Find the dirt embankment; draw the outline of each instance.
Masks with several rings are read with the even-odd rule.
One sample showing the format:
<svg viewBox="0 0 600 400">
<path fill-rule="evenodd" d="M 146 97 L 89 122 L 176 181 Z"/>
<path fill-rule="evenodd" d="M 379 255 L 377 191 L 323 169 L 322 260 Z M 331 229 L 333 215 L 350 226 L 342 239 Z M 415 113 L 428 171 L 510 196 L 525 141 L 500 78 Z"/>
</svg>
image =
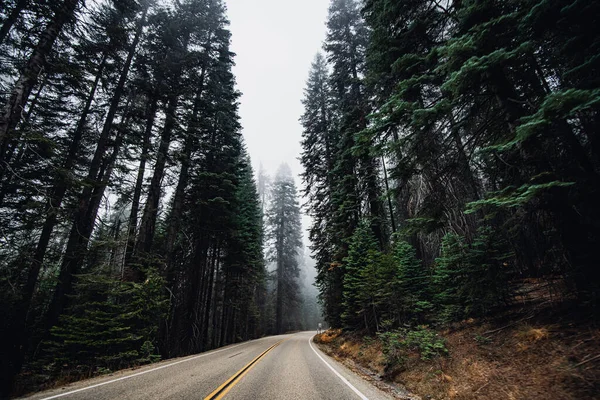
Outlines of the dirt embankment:
<svg viewBox="0 0 600 400">
<path fill-rule="evenodd" d="M 396 347 L 404 349 L 400 357 L 390 355 L 390 341 L 380 336 L 366 336 L 345 334 L 340 331 L 328 331 L 315 339 L 325 351 L 370 376 L 373 381 L 389 382 L 404 388 L 422 399 L 548 399 L 558 400 L 585 399 L 600 399 L 600 329 L 587 316 L 573 308 L 557 308 L 553 307 L 515 318 L 499 317 L 494 320 L 468 320 L 437 333 L 445 342 L 447 353 L 424 358 L 421 350 L 412 346 Z M 395 338 L 396 346 L 403 341 L 401 335 Z M 413 398 L 402 394 L 399 398 Z"/>
</svg>

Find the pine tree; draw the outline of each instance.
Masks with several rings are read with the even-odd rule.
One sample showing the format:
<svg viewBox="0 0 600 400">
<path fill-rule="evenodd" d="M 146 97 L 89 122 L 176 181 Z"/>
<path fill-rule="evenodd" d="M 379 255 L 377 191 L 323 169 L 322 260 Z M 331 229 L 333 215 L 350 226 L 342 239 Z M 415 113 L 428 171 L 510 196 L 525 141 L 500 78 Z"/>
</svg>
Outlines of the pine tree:
<svg viewBox="0 0 600 400">
<path fill-rule="evenodd" d="M 334 157 L 337 147 L 337 139 L 333 125 L 333 100 L 331 90 L 328 82 L 329 78 L 325 59 L 319 52 L 313 62 L 305 90 L 305 97 L 303 101 L 304 113 L 300 120 L 303 127 L 302 153 L 301 160 L 304 170 L 302 176 L 304 187 L 304 195 L 307 199 L 308 212 L 313 221 L 309 231 L 309 238 L 312 244 L 311 248 L 315 257 L 318 274 L 316 280 L 320 290 L 320 297 L 325 306 L 325 312 L 327 319 L 334 320 L 339 313 L 335 299 L 341 295 L 341 281 L 340 268 L 331 268 L 334 262 L 335 247 L 338 243 L 334 233 L 332 214 L 334 210 L 333 197 L 333 177 L 332 173 L 335 163 Z"/>
<path fill-rule="evenodd" d="M 469 315 L 478 316 L 484 315 L 506 302 L 509 295 L 508 277 L 510 276 L 510 264 L 512 255 L 507 251 L 506 244 L 502 237 L 492 232 L 490 228 L 484 227 L 479 229 L 478 234 L 470 245 L 466 243 L 463 238 L 454 234 L 447 234 L 443 240 L 441 256 L 436 261 L 435 273 L 433 278 L 436 290 L 434 298 L 439 308 L 439 318 L 443 321 L 457 320 Z"/>
<path fill-rule="evenodd" d="M 15 8 L 2 11 L 2 38 L 0 53 L 11 54 L 11 63 L 0 66 L 1 86 L 9 93 L 16 84 L 30 85 L 17 120 L 9 120 L 10 134 L 0 144 L 0 224 L 10 245 L 0 249 L 1 283 L 3 308 L 15 310 L 2 328 L 2 372 L 10 380 L 23 364 L 31 371 L 41 354 L 53 354 L 70 364 L 81 354 L 105 354 L 104 367 L 112 368 L 155 360 L 157 350 L 164 356 L 183 355 L 258 336 L 264 332 L 265 274 L 262 252 L 262 223 L 249 159 L 244 153 L 237 110 L 239 97 L 231 70 L 233 63 L 224 5 L 219 0 L 191 1 L 161 6 L 152 1 L 97 2 L 69 15 L 59 15 L 64 5 L 35 2 L 3 2 Z M 43 46 L 45 66 L 33 80 L 22 74 L 28 71 L 27 56 L 35 57 Z M 54 32 L 51 45 L 41 43 L 62 17 L 64 29 Z M 92 370 L 100 365 L 101 356 L 82 362 Z M 176 175 L 172 198 L 166 189 Z M 164 296 L 170 296 L 168 313 L 164 313 Z M 95 347 L 115 343 L 115 349 Z M 7 107 L 16 104 L 6 96 Z M 90 332 L 82 330 L 92 320 Z M 90 337 L 102 338 L 96 344 Z M 18 72 L 14 65 L 26 67 Z"/>
<path fill-rule="evenodd" d="M 255 184 L 249 157 L 244 150 L 239 165 L 239 172 L 237 193 L 235 206 L 237 210 L 235 214 L 236 218 L 234 233 L 228 244 L 228 254 L 226 262 L 238 277 L 237 284 L 230 297 L 233 302 L 234 312 L 230 315 L 232 327 L 229 342 L 247 340 L 253 337 L 259 337 L 264 331 L 262 320 L 265 311 L 259 304 L 265 282 L 266 276 L 263 255 L 263 236 L 262 215 L 259 196 L 256 184 Z"/>
<path fill-rule="evenodd" d="M 369 220 L 363 220 L 355 231 L 349 243 L 348 255 L 344 260 L 343 305 L 343 312 L 341 316 L 346 329 L 355 330 L 360 329 L 369 332 L 379 331 L 381 312 L 380 288 L 382 284 L 382 268 L 383 256 L 378 247 L 377 241 L 372 231 L 371 224 Z"/>
<path fill-rule="evenodd" d="M 298 260 L 299 252 L 302 247 L 300 213 L 294 181 L 288 166 L 283 164 L 279 169 L 272 188 L 271 203 L 266 216 L 266 239 L 269 246 L 269 260 L 276 263 L 276 282 L 275 333 L 279 334 L 298 328 L 297 317 L 299 313 L 299 267 Z"/>
<path fill-rule="evenodd" d="M 52 329 L 52 335 L 41 360 L 54 368 L 57 375 L 75 375 L 86 377 L 102 370 L 116 370 L 142 363 L 159 360 L 156 344 L 156 332 L 166 304 L 161 295 L 162 281 L 156 274 L 150 273 L 147 281 L 143 285 L 123 282 L 105 273 L 89 273 L 79 277 L 76 286 L 76 299 L 66 314 L 62 316 L 59 324 Z"/>
<path fill-rule="evenodd" d="M 79 0 L 65 0 L 56 10 L 55 14 L 46 27 L 40 38 L 34 51 L 31 55 L 26 65 L 21 72 L 19 80 L 16 82 L 8 102 L 5 106 L 0 119 L 0 142 L 12 139 L 9 135 L 19 122 L 21 117 L 21 111 L 25 106 L 34 87 L 37 82 L 40 70 L 45 66 L 47 57 L 48 57 L 57 38 L 61 32 L 64 26 L 74 15 Z"/>
<path fill-rule="evenodd" d="M 331 70 L 327 83 L 323 82 L 327 74 L 323 60 L 316 58 L 308 84 L 305 102 L 305 114 L 302 121 L 305 130 L 303 162 L 307 171 L 304 177 L 306 182 L 318 183 L 310 197 L 311 213 L 318 217 L 312 231 L 313 237 L 330 235 L 329 239 L 321 241 L 325 247 L 318 250 L 320 273 L 318 277 L 321 299 L 324 303 L 326 316 L 332 326 L 340 326 L 343 275 L 342 262 L 348 251 L 348 242 L 363 215 L 368 216 L 380 245 L 384 247 L 386 239 L 385 217 L 381 206 L 377 164 L 370 150 L 371 142 L 363 137 L 357 143 L 357 134 L 367 127 L 366 117 L 369 112 L 363 79 L 365 71 L 365 51 L 367 43 L 367 31 L 359 11 L 359 3 L 353 0 L 336 0 L 331 3 L 327 25 L 328 31 L 324 47 Z M 324 153 L 328 153 L 320 167 L 307 166 L 311 162 Z"/>
<path fill-rule="evenodd" d="M 395 274 L 389 282 L 389 290 L 386 303 L 393 307 L 393 312 L 399 314 L 399 322 L 404 323 L 417 323 L 426 321 L 428 312 L 432 309 L 431 296 L 431 277 L 429 272 L 423 265 L 421 261 L 417 258 L 415 249 L 408 243 L 398 238 L 394 246 L 393 261 L 395 265 Z"/>
</svg>

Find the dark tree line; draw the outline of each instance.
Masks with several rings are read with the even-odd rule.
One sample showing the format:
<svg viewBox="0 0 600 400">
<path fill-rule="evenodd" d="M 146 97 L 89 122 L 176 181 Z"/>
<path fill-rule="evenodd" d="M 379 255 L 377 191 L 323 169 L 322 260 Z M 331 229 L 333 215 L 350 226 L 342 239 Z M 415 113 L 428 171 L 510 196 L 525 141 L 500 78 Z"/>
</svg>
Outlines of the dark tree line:
<svg viewBox="0 0 600 400">
<path fill-rule="evenodd" d="M 0 128 L 0 288 L 3 316 L 0 331 L 2 395 L 7 395 L 16 375 L 24 369 L 53 377 L 60 375 L 81 376 L 167 357 L 184 355 L 263 335 L 266 301 L 261 202 L 241 136 L 237 112 L 239 96 L 232 73 L 233 57 L 224 6 L 220 0 L 186 0 L 162 3 L 152 0 L 60 1 L 6 0 L 0 8 L 0 101 L 2 105 Z"/>
<path fill-rule="evenodd" d="M 310 234 L 318 271 L 317 281 L 326 317 L 333 326 L 376 331 L 408 323 L 445 322 L 488 313 L 511 304 L 511 292 L 523 278 L 538 278 L 560 283 L 563 295 L 596 309 L 599 286 L 597 242 L 600 235 L 600 162 L 597 143 L 600 114 L 598 3 L 567 0 L 493 0 L 443 1 L 331 0 L 327 38 L 309 73 L 304 100 L 302 155 L 304 186 L 313 223 Z"/>
</svg>

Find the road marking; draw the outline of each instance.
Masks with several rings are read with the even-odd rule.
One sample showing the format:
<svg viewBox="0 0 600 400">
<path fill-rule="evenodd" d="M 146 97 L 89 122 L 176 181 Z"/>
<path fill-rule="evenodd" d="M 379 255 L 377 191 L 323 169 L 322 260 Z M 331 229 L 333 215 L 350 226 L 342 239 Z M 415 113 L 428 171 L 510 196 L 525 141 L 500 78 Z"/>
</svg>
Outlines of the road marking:
<svg viewBox="0 0 600 400">
<path fill-rule="evenodd" d="M 368 400 L 368 398 L 363 394 L 344 377 L 336 370 L 317 352 L 313 346 L 311 342 L 312 342 L 313 337 L 310 337 L 308 340 L 309 345 L 313 351 L 339 378 L 363 400 Z"/>
<path fill-rule="evenodd" d="M 217 353 L 235 348 L 243 345 L 249 342 L 245 342 L 236 345 L 214 351 L 203 353 L 199 355 L 183 360 L 182 360 L 165 365 L 145 371 L 140 372 L 130 375 L 94 385 L 79 389 L 44 398 L 40 400 L 49 400 L 58 398 L 98 387 L 112 383 L 124 380 L 145 374 L 152 372 L 175 365 L 186 362 Z"/>
<path fill-rule="evenodd" d="M 260 361 L 265 355 L 287 339 L 283 339 L 270 347 L 260 354 L 255 358 L 238 371 L 226 381 L 206 397 L 205 396 L 204 400 L 219 400 L 223 398 L 246 374 L 250 369 Z"/>
</svg>

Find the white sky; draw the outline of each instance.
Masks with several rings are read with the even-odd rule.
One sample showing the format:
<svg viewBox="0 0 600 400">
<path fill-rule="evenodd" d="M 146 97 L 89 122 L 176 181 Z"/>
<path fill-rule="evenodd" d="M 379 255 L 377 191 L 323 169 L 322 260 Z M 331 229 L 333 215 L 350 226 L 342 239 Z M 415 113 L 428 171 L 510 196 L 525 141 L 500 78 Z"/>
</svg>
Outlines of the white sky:
<svg viewBox="0 0 600 400">
<path fill-rule="evenodd" d="M 299 119 L 303 111 L 301 102 L 310 67 L 316 53 L 320 51 L 326 32 L 325 24 L 330 0 L 226 0 L 232 35 L 232 51 L 236 53 L 234 72 L 239 90 L 243 93 L 240 102 L 240 114 L 244 137 L 256 174 L 261 163 L 269 175 L 273 177 L 281 163 L 287 163 L 296 177 L 297 188 L 301 193 L 301 181 L 298 175 L 303 171 L 298 159 L 301 151 L 300 143 L 302 130 Z M 310 224 L 309 216 L 303 215 L 302 222 L 303 230 L 307 230 Z M 304 245 L 309 246 L 308 234 L 304 233 Z"/>
<path fill-rule="evenodd" d="M 325 25 L 329 0 L 224 0 L 228 8 L 228 16 L 231 22 L 230 29 L 232 33 L 232 51 L 236 53 L 234 71 L 239 89 L 243 94 L 240 101 L 240 113 L 244 136 L 256 173 L 260 162 L 272 177 L 282 162 L 288 163 L 296 177 L 302 170 L 298 158 L 300 154 L 301 127 L 298 120 L 303 111 L 301 101 L 310 66 L 325 37 Z M 296 180 L 300 190 L 300 179 Z"/>
</svg>

